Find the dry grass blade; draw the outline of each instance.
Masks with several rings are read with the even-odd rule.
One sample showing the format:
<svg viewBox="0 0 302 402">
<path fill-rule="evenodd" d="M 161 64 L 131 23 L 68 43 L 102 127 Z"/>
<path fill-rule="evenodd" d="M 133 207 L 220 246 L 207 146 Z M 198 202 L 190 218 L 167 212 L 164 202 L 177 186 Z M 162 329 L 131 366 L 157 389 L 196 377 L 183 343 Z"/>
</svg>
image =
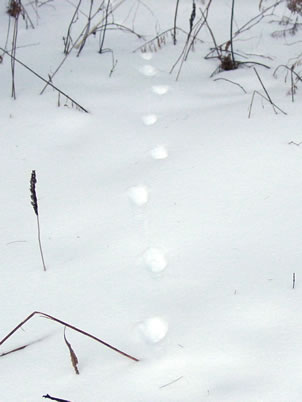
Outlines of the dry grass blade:
<svg viewBox="0 0 302 402">
<path fill-rule="evenodd" d="M 67 346 L 69 350 L 70 354 L 71 362 L 74 369 L 76 373 L 77 374 L 79 375 L 80 374 L 78 368 L 78 359 L 71 345 L 68 341 L 66 337 L 66 326 L 64 329 L 64 339 Z"/>
<path fill-rule="evenodd" d="M 3 357 L 7 355 L 15 352 L 18 351 L 25 349 L 28 345 L 29 347 L 29 344 L 25 345 L 24 345 L 14 349 L 7 352 L 4 352 L 0 354 L 0 357 Z"/>
<path fill-rule="evenodd" d="M 37 311 L 35 311 L 32 313 L 21 322 L 1 340 L 0 341 L 0 346 L 4 343 L 19 329 L 27 322 L 36 315 L 40 315 L 41 317 L 49 319 L 56 322 L 77 332 L 94 340 L 99 343 L 124 356 L 134 361 L 138 362 L 140 360 L 133 356 L 124 352 L 108 343 L 97 337 L 87 332 L 55 317 L 45 313 Z"/>
<path fill-rule="evenodd" d="M 27 347 L 42 341 L 43 340 L 47 338 L 48 337 L 43 337 L 29 343 L 13 349 L 6 352 L 1 353 L 0 356 L 1 357 L 3 357 L 7 355 L 24 349 L 27 348 Z"/>
</svg>

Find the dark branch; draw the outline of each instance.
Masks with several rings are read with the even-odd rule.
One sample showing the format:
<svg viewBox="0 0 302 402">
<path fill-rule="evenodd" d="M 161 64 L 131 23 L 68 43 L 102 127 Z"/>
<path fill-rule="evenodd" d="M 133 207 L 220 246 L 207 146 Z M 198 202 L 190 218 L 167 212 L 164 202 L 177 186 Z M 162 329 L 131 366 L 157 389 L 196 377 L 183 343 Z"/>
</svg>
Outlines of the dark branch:
<svg viewBox="0 0 302 402">
<path fill-rule="evenodd" d="M 114 351 L 128 358 L 137 362 L 140 360 L 124 352 L 95 336 L 72 325 L 59 319 L 55 318 L 55 317 L 45 313 L 37 311 L 34 311 L 20 323 L 7 335 L 0 341 L 0 346 L 9 338 L 28 321 L 36 315 L 39 315 L 45 318 L 49 319 L 69 328 L 100 343 Z"/>
<path fill-rule="evenodd" d="M 54 397 L 53 397 L 48 394 L 44 395 L 43 394 L 43 398 L 44 398 L 52 400 L 59 402 L 72 402 L 68 400 L 67 400 Z"/>
<path fill-rule="evenodd" d="M 18 59 L 1 47 L 0 46 L 0 50 L 6 54 L 33 74 L 37 77 L 43 81 L 48 85 L 49 85 L 57 91 L 68 99 L 77 106 L 83 111 L 87 113 L 89 113 L 88 110 L 83 107 L 73 99 L 54 85 L 49 81 L 44 78 Z"/>
</svg>

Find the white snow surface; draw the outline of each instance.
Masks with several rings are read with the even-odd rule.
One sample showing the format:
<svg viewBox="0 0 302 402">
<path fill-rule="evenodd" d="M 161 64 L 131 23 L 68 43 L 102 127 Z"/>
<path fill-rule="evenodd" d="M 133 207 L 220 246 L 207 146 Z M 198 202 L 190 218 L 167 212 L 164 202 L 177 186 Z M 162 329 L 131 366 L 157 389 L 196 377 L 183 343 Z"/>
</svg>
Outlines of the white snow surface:
<svg viewBox="0 0 302 402">
<path fill-rule="evenodd" d="M 1 133 L 0 138 L 1 179 L 0 240 L 0 340 L 34 311 L 46 313 L 88 332 L 139 360 L 135 362 L 67 327 L 66 335 L 79 360 L 79 375 L 75 375 L 64 339 L 64 327 L 58 323 L 35 315 L 0 346 L 0 355 L 27 344 L 26 348 L 0 357 L 0 402 L 38 402 L 47 394 L 73 402 L 298 402 L 302 399 L 302 273 L 302 158 L 301 91 L 298 87 L 294 103 L 287 93 L 290 88 L 290 76 L 285 83 L 285 70 L 279 70 L 277 78 L 273 76 L 274 68 L 299 55 L 301 35 L 273 38 L 271 33 L 283 27 L 274 22 L 290 15 L 283 2 L 272 15 L 239 36 L 234 43 L 235 51 L 272 68 L 255 66 L 274 103 L 288 114 L 275 113 L 271 105 L 256 95 L 250 119 L 248 115 L 253 91 L 266 95 L 251 65 L 210 77 L 218 65 L 217 59 L 203 59 L 213 45 L 206 27 L 202 28 L 195 45 L 176 80 L 179 65 L 170 73 L 185 44 L 186 36 L 180 30 L 176 47 L 169 34 L 159 49 L 134 50 L 173 25 L 175 0 L 126 0 L 114 13 L 115 21 L 145 36 L 143 40 L 126 31 L 107 30 L 104 47 L 113 50 L 114 69 L 110 52 L 98 53 L 99 33 L 89 37 L 79 57 L 73 49 L 52 82 L 90 112 L 79 111 L 61 95 L 59 107 L 57 92 L 50 87 L 40 96 L 44 83 L 20 65 L 16 66 L 16 100 L 10 99 L 11 83 L 10 59 L 6 54 L 0 66 Z M 20 17 L 16 55 L 24 63 L 47 79 L 63 59 L 63 40 L 77 2 L 54 0 L 35 8 L 34 2 L 23 2 L 36 28 L 27 28 Z M 229 39 L 231 0 L 213 1 L 208 20 L 219 44 Z M 29 182 L 32 170 L 36 170 L 41 238 L 47 270 L 43 271 L 37 237 L 37 223 L 30 201 Z M 235 29 L 259 14 L 258 1 L 237 1 L 235 8 Z M 179 6 L 177 25 L 188 32 L 192 1 L 182 0 Z M 71 29 L 75 39 L 85 24 L 90 2 L 84 1 L 77 21 Z M 0 7 L 1 48 L 5 46 L 8 18 L 5 1 Z M 196 0 L 197 19 L 206 2 Z"/>
</svg>

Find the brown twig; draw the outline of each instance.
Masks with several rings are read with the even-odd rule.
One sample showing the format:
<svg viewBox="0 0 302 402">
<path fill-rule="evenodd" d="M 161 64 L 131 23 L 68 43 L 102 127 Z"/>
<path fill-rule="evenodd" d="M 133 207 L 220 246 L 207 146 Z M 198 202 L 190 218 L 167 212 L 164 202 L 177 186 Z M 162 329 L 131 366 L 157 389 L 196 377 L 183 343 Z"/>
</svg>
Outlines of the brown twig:
<svg viewBox="0 0 302 402">
<path fill-rule="evenodd" d="M 247 92 L 244 88 L 244 87 L 240 85 L 240 84 L 228 79 L 221 77 L 222 78 L 217 78 L 213 80 L 216 81 L 223 80 L 231 83 L 238 86 L 244 93 L 248 93 Z"/>
<path fill-rule="evenodd" d="M 104 25 L 101 34 L 100 39 L 100 43 L 99 52 L 100 54 L 104 52 L 103 48 L 104 44 L 105 38 L 108 22 L 109 10 L 110 4 L 110 0 L 107 0 L 107 5 L 106 7 L 104 21 Z M 87 32 L 88 34 L 89 30 L 89 28 Z"/>
<path fill-rule="evenodd" d="M 7 355 L 24 349 L 36 343 L 40 342 L 46 338 L 47 337 L 43 337 L 43 338 L 38 339 L 29 343 L 16 348 L 0 354 L 0 357 L 3 357 Z"/>
<path fill-rule="evenodd" d="M 64 329 L 64 340 L 68 348 L 70 354 L 71 362 L 76 374 L 79 375 L 80 373 L 78 367 L 78 360 L 77 356 L 72 347 L 69 341 L 67 340 L 66 335 L 66 326 Z"/>
<path fill-rule="evenodd" d="M 254 100 L 256 94 L 263 98 L 265 100 L 272 105 L 273 109 L 276 115 L 277 113 L 275 109 L 275 108 L 277 109 L 284 114 L 286 115 L 288 114 L 281 109 L 275 104 L 270 101 L 272 100 L 270 100 L 264 96 L 264 95 L 259 92 L 255 90 L 253 93 L 251 100 L 250 106 L 249 107 L 249 111 L 248 118 L 252 117 L 251 116 L 252 109 Z"/>
<path fill-rule="evenodd" d="M 106 342 L 95 336 L 74 326 L 55 317 L 45 313 L 37 311 L 34 311 L 20 323 L 11 331 L 0 341 L 0 346 L 8 339 L 19 329 L 27 322 L 36 315 L 39 315 L 44 318 L 47 318 L 80 333 L 83 335 L 88 337 L 98 342 L 116 352 L 134 361 L 138 361 L 140 360 L 122 351 Z"/>
<path fill-rule="evenodd" d="M 0 357 L 2 357 L 15 352 L 21 350 L 25 349 L 28 345 L 24 345 L 22 346 L 21 346 L 12 350 L 8 351 L 9 352 L 4 352 L 0 354 Z"/>
<path fill-rule="evenodd" d="M 43 81 L 48 85 L 49 85 L 58 92 L 64 96 L 68 99 L 80 109 L 85 112 L 88 113 L 89 113 L 87 109 L 86 109 L 73 99 L 64 92 L 54 85 L 49 81 L 44 78 L 36 72 L 21 61 L 15 57 L 7 51 L 1 47 L 0 46 L 0 50 L 6 54 L 10 57 L 14 59 L 14 60 L 25 68 L 37 77 Z"/>
<path fill-rule="evenodd" d="M 49 399 L 54 401 L 61 402 L 71 402 L 71 401 L 59 398 L 53 397 L 48 394 L 44 395 L 43 394 L 43 398 Z"/>
</svg>

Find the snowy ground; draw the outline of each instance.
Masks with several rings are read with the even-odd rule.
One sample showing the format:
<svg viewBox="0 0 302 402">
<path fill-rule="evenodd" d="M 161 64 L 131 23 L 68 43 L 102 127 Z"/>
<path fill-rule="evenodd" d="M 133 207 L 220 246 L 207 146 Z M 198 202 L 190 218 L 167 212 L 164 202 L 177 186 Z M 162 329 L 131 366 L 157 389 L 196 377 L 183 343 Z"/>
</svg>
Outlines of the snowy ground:
<svg viewBox="0 0 302 402">
<path fill-rule="evenodd" d="M 235 41 L 236 50 L 270 57 L 249 56 L 253 60 L 268 64 L 272 69 L 256 67 L 272 99 L 288 115 L 276 114 L 268 103 L 256 96 L 250 120 L 248 114 L 253 90 L 264 93 L 253 68 L 244 68 L 210 77 L 218 64 L 216 60 L 203 60 L 213 43 L 205 28 L 199 34 L 202 41 L 184 64 L 179 81 L 169 71 L 183 48 L 185 37 L 181 33 L 176 47 L 169 38 L 164 47 L 156 52 L 132 52 L 145 42 L 126 32 L 107 32 L 105 47 L 113 49 L 117 64 L 111 76 L 111 53 L 98 54 L 98 37 L 90 37 L 79 58 L 73 51 L 52 82 L 89 110 L 89 114 L 75 110 L 63 97 L 59 108 L 57 93 L 49 87 L 41 97 L 42 82 L 20 66 L 16 68 L 17 101 L 10 98 L 10 60 L 6 55 L 0 67 L 1 90 L 0 99 L 1 132 L 0 141 L 1 174 L 0 289 L 0 340 L 34 310 L 47 313 L 89 332 L 141 360 L 134 362 L 69 329 L 66 335 L 78 357 L 80 375 L 76 375 L 71 365 L 62 326 L 37 316 L 27 323 L 1 346 L 0 354 L 42 338 L 23 350 L 1 357 L 0 374 L 0 402 L 36 402 L 46 394 L 74 402 L 299 402 L 302 394 L 302 327 L 300 318 L 302 298 L 300 276 L 302 253 L 302 149 L 298 145 L 302 139 L 300 89 L 293 104 L 287 92 L 290 87 L 281 70 L 277 79 L 273 77 L 273 69 L 299 54 L 300 44 L 301 34 L 275 40 L 270 34 L 281 27 L 270 22 L 288 14 L 284 3 L 269 17 Z M 36 28 L 28 30 L 20 20 L 18 44 L 17 57 L 45 77 L 52 73 L 63 58 L 63 42 L 74 8 L 69 1 L 55 0 L 39 8 L 39 19 L 30 5 L 26 5 Z M 175 1 L 169 0 L 128 1 L 116 11 L 115 19 L 150 38 L 173 26 Z M 228 39 L 231 0 L 221 0 L 211 5 L 209 21 L 219 43 Z M 29 182 L 32 169 L 36 170 L 42 242 L 47 269 L 44 273 L 39 253 L 35 215 L 30 204 Z M 235 9 L 235 26 L 240 26 L 259 13 L 258 2 L 244 1 Z M 178 25 L 187 30 L 192 2 L 185 0 L 180 2 Z M 5 4 L 0 7 L 1 47 L 5 44 L 8 19 Z M 86 20 L 83 16 L 72 29 L 75 36 Z M 231 82 L 213 80 L 222 77 L 238 82 L 247 93 Z M 197 16 L 204 4 L 197 0 Z M 87 12 L 90 1 L 84 4 L 81 11 Z M 296 276 L 295 290 L 291 285 L 294 272 Z"/>
</svg>

